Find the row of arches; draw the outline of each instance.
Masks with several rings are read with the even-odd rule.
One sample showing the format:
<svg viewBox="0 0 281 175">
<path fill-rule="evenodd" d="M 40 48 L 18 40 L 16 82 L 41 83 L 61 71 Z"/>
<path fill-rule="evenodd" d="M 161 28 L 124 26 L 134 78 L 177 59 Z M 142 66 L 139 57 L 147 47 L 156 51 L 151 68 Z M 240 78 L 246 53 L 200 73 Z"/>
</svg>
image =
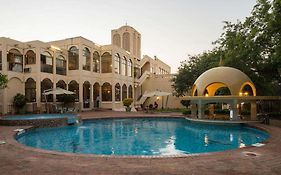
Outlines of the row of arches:
<svg viewBox="0 0 281 175">
<path fill-rule="evenodd" d="M 91 94 L 93 98 L 93 100 L 96 100 L 101 94 L 101 100 L 104 101 L 112 101 L 112 90 L 113 92 L 112 86 L 110 83 L 106 82 L 101 85 L 97 82 L 93 84 L 93 94 L 90 93 L 91 84 L 87 81 L 86 80 L 83 84 L 83 102 L 87 104 L 89 104 Z M 126 84 L 120 85 L 120 83 L 116 83 L 114 87 L 115 93 L 114 98 L 115 96 L 115 101 L 120 101 L 126 98 L 133 98 L 133 89 L 132 85 L 127 86 Z M 28 78 L 25 83 L 25 95 L 28 102 L 36 102 L 36 82 L 33 78 Z M 70 84 L 66 84 L 64 80 L 60 80 L 56 83 L 56 87 L 62 88 L 63 89 L 67 89 L 75 93 L 75 98 L 78 103 L 79 100 L 79 84 L 77 81 L 73 80 L 68 83 Z M 50 79 L 46 78 L 40 82 L 41 94 L 41 102 L 45 102 L 47 99 L 49 103 L 50 102 L 53 101 L 53 96 L 49 95 L 45 97 L 42 94 L 45 90 L 54 88 L 53 87 L 53 83 Z M 59 95 L 57 95 L 56 100 L 58 101 L 60 100 Z"/>
<path fill-rule="evenodd" d="M 75 46 L 71 46 L 68 52 L 68 70 L 79 70 L 79 64 L 82 64 L 82 69 L 84 70 L 91 71 L 91 54 L 89 49 L 85 47 L 83 50 L 82 58 L 83 59 L 79 60 L 79 49 Z M 101 55 L 96 51 L 92 55 L 92 71 L 99 73 L 112 73 L 112 55 L 108 52 L 106 52 Z M 133 68 L 133 64 L 132 60 L 123 55 L 121 58 L 120 54 L 116 53 L 114 60 L 114 73 L 132 77 Z M 19 50 L 15 49 L 10 49 L 7 55 L 8 67 L 8 71 L 23 72 L 23 56 Z M 53 73 L 53 56 L 48 51 L 44 51 L 44 52 L 40 54 L 41 68 L 41 72 Z M 58 55 L 56 58 L 56 74 L 66 75 L 66 68 L 67 66 L 65 57 L 62 55 Z M 36 55 L 34 51 L 28 50 L 24 56 L 26 65 L 32 64 L 36 64 Z"/>
<path fill-rule="evenodd" d="M 207 96 L 213 96 L 230 95 L 248 96 L 256 96 L 256 92 L 254 87 L 251 83 L 247 82 L 244 83 L 241 87 L 237 95 L 236 92 L 231 92 L 231 88 L 230 90 L 224 83 L 218 82 L 217 83 L 213 83 L 207 86 L 204 90 L 203 94 L 200 95 Z M 192 89 L 192 96 L 201 96 L 199 95 L 197 90 L 196 85 L 194 85 Z"/>
</svg>

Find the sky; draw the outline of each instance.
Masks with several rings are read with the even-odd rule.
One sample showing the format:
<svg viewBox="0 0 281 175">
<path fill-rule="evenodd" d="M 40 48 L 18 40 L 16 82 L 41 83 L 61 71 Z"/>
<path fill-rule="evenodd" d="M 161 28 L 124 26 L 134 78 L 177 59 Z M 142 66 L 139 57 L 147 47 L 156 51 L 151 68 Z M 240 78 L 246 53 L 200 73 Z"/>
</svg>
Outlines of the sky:
<svg viewBox="0 0 281 175">
<path fill-rule="evenodd" d="M 50 41 L 78 36 L 82 36 L 98 44 L 102 45 L 111 43 L 111 30 L 116 29 L 126 24 L 135 28 L 142 36 L 142 55 L 156 56 L 172 67 L 172 73 L 176 73 L 181 62 L 187 59 L 189 55 L 199 54 L 213 48 L 212 42 L 218 39 L 223 31 L 223 21 L 228 21 L 235 22 L 238 20 L 244 21 L 245 17 L 249 16 L 256 2 L 255 0 L 0 0 L 0 37 L 7 37 L 24 42 L 33 40 Z"/>
</svg>

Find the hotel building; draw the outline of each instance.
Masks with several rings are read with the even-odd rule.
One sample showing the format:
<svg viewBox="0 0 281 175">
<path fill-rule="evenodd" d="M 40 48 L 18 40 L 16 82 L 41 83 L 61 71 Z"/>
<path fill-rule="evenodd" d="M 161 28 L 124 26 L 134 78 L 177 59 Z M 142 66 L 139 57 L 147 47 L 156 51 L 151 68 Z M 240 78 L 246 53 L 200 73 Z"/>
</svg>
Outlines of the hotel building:
<svg viewBox="0 0 281 175">
<path fill-rule="evenodd" d="M 156 57 L 152 58 L 146 55 L 141 58 L 141 34 L 133 28 L 127 25 L 111 31 L 111 45 L 100 45 L 80 36 L 56 41 L 47 42 L 37 41 L 22 42 L 0 36 L 0 72 L 8 76 L 8 84 L 7 88 L 0 90 L 0 113 L 5 114 L 14 112 L 13 101 L 14 96 L 18 93 L 24 94 L 27 100 L 26 111 L 33 112 L 38 109 L 42 112 L 46 111 L 45 100 L 49 103 L 60 103 L 59 95 L 49 95 L 45 97 L 41 94 L 46 90 L 58 87 L 75 92 L 76 101 L 75 105 L 80 111 L 91 110 L 97 107 L 98 104 L 100 108 L 116 110 L 124 110 L 122 100 L 125 98 L 134 98 L 134 104 L 142 104 L 146 105 L 154 100 L 161 100 L 160 105 L 167 107 L 178 107 L 180 103 L 176 97 L 170 97 L 169 102 L 165 99 L 143 98 L 142 95 L 148 91 L 159 90 L 172 92 L 172 89 L 170 80 L 172 76 L 170 66 L 169 66 Z M 97 103 L 98 99 L 100 103 Z"/>
</svg>

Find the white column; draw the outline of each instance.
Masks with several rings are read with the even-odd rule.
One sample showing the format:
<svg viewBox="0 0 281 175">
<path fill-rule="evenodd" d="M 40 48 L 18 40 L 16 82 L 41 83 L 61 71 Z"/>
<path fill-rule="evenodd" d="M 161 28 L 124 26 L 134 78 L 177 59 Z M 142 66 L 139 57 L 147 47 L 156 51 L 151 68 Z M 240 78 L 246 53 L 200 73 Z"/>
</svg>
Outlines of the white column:
<svg viewBox="0 0 281 175">
<path fill-rule="evenodd" d="M 252 101 L 251 104 L 251 120 L 257 120 L 257 108 L 256 101 Z"/>
<path fill-rule="evenodd" d="M 94 85 L 90 84 L 90 109 L 93 109 L 94 105 L 92 104 L 94 104 L 93 100 L 94 102 L 93 95 L 93 86 Z"/>
</svg>

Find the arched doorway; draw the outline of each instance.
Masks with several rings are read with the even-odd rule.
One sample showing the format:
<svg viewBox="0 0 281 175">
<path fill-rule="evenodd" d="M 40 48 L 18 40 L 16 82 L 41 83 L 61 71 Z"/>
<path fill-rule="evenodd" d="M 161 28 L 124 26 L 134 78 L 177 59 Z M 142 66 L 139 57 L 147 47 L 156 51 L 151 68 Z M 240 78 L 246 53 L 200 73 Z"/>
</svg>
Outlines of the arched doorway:
<svg viewBox="0 0 281 175">
<path fill-rule="evenodd" d="M 44 91 L 49 89 L 53 89 L 53 84 L 51 80 L 47 78 L 42 81 L 41 82 L 41 102 L 46 102 L 46 100 L 49 102 L 53 102 L 53 95 L 47 95 L 45 96 L 43 95 Z"/>
<path fill-rule="evenodd" d="M 26 82 L 25 83 L 25 93 L 26 101 L 29 102 L 36 102 L 36 83 L 32 78 L 28 78 Z"/>
<path fill-rule="evenodd" d="M 83 85 L 83 108 L 90 108 L 90 83 L 87 81 L 85 81 Z"/>
</svg>

